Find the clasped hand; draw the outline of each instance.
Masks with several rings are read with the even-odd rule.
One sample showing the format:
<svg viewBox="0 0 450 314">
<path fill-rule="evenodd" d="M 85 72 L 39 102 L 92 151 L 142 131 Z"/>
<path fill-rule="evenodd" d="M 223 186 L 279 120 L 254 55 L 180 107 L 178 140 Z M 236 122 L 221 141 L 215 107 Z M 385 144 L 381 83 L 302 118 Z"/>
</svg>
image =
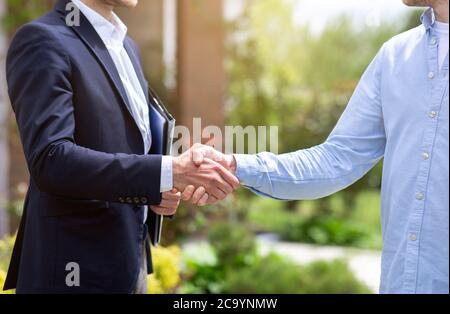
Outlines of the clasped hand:
<svg viewBox="0 0 450 314">
<path fill-rule="evenodd" d="M 224 155 L 211 147 L 199 144 L 195 144 L 192 148 L 182 155 L 174 159 L 174 165 L 173 169 L 174 177 L 174 186 L 183 191 L 182 195 L 182 199 L 196 205 L 201 206 L 214 204 L 224 199 L 241 185 L 235 175 L 234 157 Z"/>
<path fill-rule="evenodd" d="M 154 212 L 164 215 L 171 215 L 175 214 L 181 199 L 199 206 L 211 205 L 223 200 L 236 189 L 240 186 L 239 180 L 235 177 L 236 167 L 234 157 L 225 155 L 208 146 L 199 144 L 195 144 L 192 148 L 182 155 L 178 157 L 173 157 L 173 177 L 174 189 L 169 192 L 163 193 L 162 203 L 158 206 L 151 207 Z"/>
</svg>

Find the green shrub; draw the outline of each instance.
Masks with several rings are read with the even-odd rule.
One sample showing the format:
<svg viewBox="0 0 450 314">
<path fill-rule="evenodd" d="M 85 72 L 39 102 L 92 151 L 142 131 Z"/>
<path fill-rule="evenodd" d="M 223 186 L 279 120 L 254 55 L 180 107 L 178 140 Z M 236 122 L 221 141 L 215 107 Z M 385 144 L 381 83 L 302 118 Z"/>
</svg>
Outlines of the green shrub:
<svg viewBox="0 0 450 314">
<path fill-rule="evenodd" d="M 278 293 L 286 294 L 291 293 L 368 293 L 369 289 L 358 281 L 343 261 L 319 262 L 301 266 L 275 254 L 271 254 L 263 258 L 257 252 L 254 234 L 241 225 L 234 223 L 220 223 L 212 226 L 209 236 L 211 248 L 207 253 L 213 254 L 216 258 L 202 259 L 196 254 L 185 259 L 184 282 L 179 292 L 184 293 L 259 293 L 263 294 Z"/>
<path fill-rule="evenodd" d="M 252 294 L 272 294 L 276 293 L 285 294 L 355 294 L 370 293 L 369 288 L 358 281 L 349 269 L 344 261 L 337 260 L 330 262 L 321 261 L 312 263 L 304 266 L 300 266 L 277 255 L 272 254 L 258 260 L 254 265 L 233 271 L 228 273 L 224 289 L 225 293 Z"/>
<path fill-rule="evenodd" d="M 186 294 L 219 294 L 224 292 L 225 278 L 225 269 L 220 265 L 209 265 L 193 259 L 187 259 L 185 262 L 185 268 L 184 268 L 182 285 L 179 290 L 179 293 Z"/>
<path fill-rule="evenodd" d="M 6 277 L 7 271 L 12 253 L 13 248 L 15 240 L 15 237 L 7 237 L 2 240 L 0 238 L 0 295 L 2 292 L 3 288 Z M 12 293 L 12 291 L 10 291 L 6 293 Z"/>
<path fill-rule="evenodd" d="M 361 247 L 364 242 L 370 238 L 370 234 L 360 227 L 346 220 L 332 217 L 314 217 L 306 219 L 297 216 L 290 220 L 283 228 L 279 230 L 279 233 L 284 240 L 326 245 L 357 246 Z"/>
<path fill-rule="evenodd" d="M 339 195 L 329 198 L 328 204 L 330 213 L 326 215 L 317 213 L 313 203 L 301 202 L 296 211 L 290 211 L 286 209 L 286 203 L 270 199 L 259 198 L 249 201 L 248 220 L 253 229 L 260 231 L 273 232 L 279 234 L 282 240 L 288 241 L 327 245 L 349 246 L 367 249 L 380 249 L 382 245 L 380 214 L 380 196 L 378 191 L 364 191 L 357 195 L 353 208 L 346 208 L 344 199 Z"/>
<path fill-rule="evenodd" d="M 181 253 L 181 249 L 177 246 L 165 247 L 160 246 L 152 248 L 153 264 L 154 273 L 148 276 L 148 288 L 149 294 L 168 294 L 173 293 L 179 284 L 181 279 L 180 274 L 180 266 L 179 268 Z"/>
<path fill-rule="evenodd" d="M 248 215 L 247 218 L 252 228 L 258 231 L 273 231 L 278 232 L 278 230 L 281 230 L 292 217 L 295 213 L 288 212 L 285 208 L 286 203 L 276 200 L 268 198 L 256 197 L 252 197 L 247 204 Z"/>
<path fill-rule="evenodd" d="M 218 223 L 210 229 L 208 238 L 216 253 L 221 265 L 225 267 L 234 267 L 248 264 L 256 254 L 256 242 L 253 233 L 242 225 L 238 224 L 224 223 Z"/>
<path fill-rule="evenodd" d="M 6 272 L 9 265 L 10 260 L 12 253 L 13 248 L 15 241 L 15 236 L 11 236 L 13 237 L 5 237 L 4 239 L 0 239 L 0 270 L 2 270 Z"/>
<path fill-rule="evenodd" d="M 225 293 L 248 294 L 263 294 L 278 293 L 282 294 L 299 293 L 300 289 L 299 285 L 301 276 L 300 268 L 277 255 L 272 254 L 266 257 L 258 259 L 253 265 L 244 268 L 232 270 L 227 274 L 226 283 L 224 290 Z"/>
<path fill-rule="evenodd" d="M 213 224 L 210 229 L 208 237 L 210 243 L 212 247 L 212 252 L 214 259 L 213 263 L 203 261 L 198 258 L 185 258 L 185 268 L 184 277 L 185 281 L 180 291 L 183 293 L 223 293 L 224 289 L 226 274 L 230 271 L 244 267 L 252 263 L 257 256 L 256 251 L 256 243 L 254 235 L 247 229 L 240 224 L 234 224 L 223 222 Z"/>
</svg>

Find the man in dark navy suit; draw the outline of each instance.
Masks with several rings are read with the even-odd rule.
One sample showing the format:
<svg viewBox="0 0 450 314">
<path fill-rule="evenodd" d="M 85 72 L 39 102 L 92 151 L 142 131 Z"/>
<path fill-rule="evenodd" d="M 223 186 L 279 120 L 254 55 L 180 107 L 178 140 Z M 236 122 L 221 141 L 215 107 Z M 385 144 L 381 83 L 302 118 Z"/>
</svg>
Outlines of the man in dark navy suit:
<svg viewBox="0 0 450 314">
<path fill-rule="evenodd" d="M 18 125 L 31 178 L 23 215 L 4 289 L 16 288 L 18 293 L 145 293 L 147 273 L 151 273 L 151 262 L 146 223 L 152 214 L 173 215 L 176 211 L 183 191 L 183 198 L 197 204 L 212 203 L 223 199 L 239 185 L 238 180 L 223 167 L 210 160 L 197 167 L 190 159 L 166 157 L 152 154 L 152 136 L 149 122 L 148 85 L 143 74 L 136 45 L 126 35 L 126 27 L 113 12 L 115 6 L 135 7 L 137 0 L 59 0 L 53 11 L 19 29 L 12 42 L 7 56 L 7 77 L 9 94 Z M 68 15 L 74 7 L 80 11 L 79 25 L 70 25 Z"/>
</svg>

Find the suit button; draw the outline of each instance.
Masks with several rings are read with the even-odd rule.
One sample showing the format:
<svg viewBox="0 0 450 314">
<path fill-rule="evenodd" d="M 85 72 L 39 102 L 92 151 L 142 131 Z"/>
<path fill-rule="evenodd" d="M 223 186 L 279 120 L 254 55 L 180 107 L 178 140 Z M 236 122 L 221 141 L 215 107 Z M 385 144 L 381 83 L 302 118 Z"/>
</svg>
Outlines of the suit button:
<svg viewBox="0 0 450 314">
<path fill-rule="evenodd" d="M 119 200 L 120 203 L 125 203 L 125 199 L 122 197 L 120 197 Z"/>
<path fill-rule="evenodd" d="M 140 199 L 137 197 L 134 198 L 134 203 L 136 204 L 140 204 Z"/>
<path fill-rule="evenodd" d="M 131 197 L 127 197 L 126 200 L 127 203 L 129 204 L 133 204 L 133 201 Z"/>
<path fill-rule="evenodd" d="M 148 198 L 144 197 L 143 198 L 142 196 L 141 201 L 143 204 L 147 204 L 148 202 Z"/>
</svg>

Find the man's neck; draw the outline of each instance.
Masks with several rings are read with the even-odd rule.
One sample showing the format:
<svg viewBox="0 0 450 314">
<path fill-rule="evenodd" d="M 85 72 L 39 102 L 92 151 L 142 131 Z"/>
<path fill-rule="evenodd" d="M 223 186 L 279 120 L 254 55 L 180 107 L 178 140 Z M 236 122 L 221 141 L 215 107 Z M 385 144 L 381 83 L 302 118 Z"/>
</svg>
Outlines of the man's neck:
<svg viewBox="0 0 450 314">
<path fill-rule="evenodd" d="M 433 7 L 433 8 L 435 15 L 437 21 L 440 22 L 445 23 L 449 23 L 449 1 L 447 0 L 444 0 L 440 1 L 436 1 L 436 3 Z"/>
<path fill-rule="evenodd" d="M 106 4 L 104 1 L 98 0 L 81 0 L 84 4 L 101 15 L 110 22 L 113 18 L 113 11 L 114 7 L 111 5 Z"/>
</svg>

